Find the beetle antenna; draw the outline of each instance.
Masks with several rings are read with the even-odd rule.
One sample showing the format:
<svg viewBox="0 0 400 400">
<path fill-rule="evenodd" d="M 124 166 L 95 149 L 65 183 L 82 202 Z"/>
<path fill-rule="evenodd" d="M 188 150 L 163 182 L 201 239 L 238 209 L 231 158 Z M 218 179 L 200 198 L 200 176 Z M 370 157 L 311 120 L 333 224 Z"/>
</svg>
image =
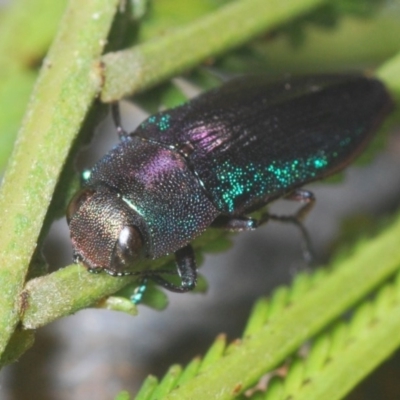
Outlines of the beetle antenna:
<svg viewBox="0 0 400 400">
<path fill-rule="evenodd" d="M 116 127 L 117 133 L 120 139 L 123 140 L 129 136 L 128 132 L 122 127 L 120 113 L 119 102 L 113 102 L 115 103 L 111 103 L 111 112 L 114 123 Z"/>
</svg>

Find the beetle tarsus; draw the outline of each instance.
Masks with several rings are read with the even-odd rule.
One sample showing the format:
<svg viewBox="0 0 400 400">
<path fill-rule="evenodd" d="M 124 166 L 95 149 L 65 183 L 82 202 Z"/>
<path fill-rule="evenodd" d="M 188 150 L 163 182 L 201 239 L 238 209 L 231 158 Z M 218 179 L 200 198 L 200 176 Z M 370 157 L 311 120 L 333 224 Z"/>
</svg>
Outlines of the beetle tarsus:
<svg viewBox="0 0 400 400">
<path fill-rule="evenodd" d="M 186 245 L 186 246 L 176 251 L 175 254 L 176 261 L 178 273 L 181 278 L 182 282 L 181 286 L 185 289 L 184 291 L 192 290 L 196 286 L 197 278 L 197 273 L 195 257 L 193 249 L 191 245 Z"/>
<path fill-rule="evenodd" d="M 303 221 L 312 209 L 314 207 L 316 199 L 314 194 L 310 191 L 302 189 L 297 189 L 285 196 L 286 201 L 287 200 L 295 201 L 305 204 L 296 212 L 295 216 L 298 221 Z"/>
</svg>

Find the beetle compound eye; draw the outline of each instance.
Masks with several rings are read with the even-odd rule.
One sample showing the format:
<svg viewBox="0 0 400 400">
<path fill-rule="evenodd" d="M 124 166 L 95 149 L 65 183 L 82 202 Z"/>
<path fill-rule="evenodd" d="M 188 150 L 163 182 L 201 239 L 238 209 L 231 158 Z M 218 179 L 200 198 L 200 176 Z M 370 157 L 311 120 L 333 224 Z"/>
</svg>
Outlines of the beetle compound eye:
<svg viewBox="0 0 400 400">
<path fill-rule="evenodd" d="M 73 217 L 82 205 L 83 204 L 95 193 L 95 191 L 91 189 L 84 189 L 80 191 L 73 197 L 73 198 L 69 204 L 67 210 L 67 222 L 69 223 Z"/>
<path fill-rule="evenodd" d="M 140 257 L 142 252 L 143 246 L 143 241 L 141 235 L 136 227 L 130 226 L 126 226 L 121 229 L 117 242 L 116 242 L 111 261 L 110 269 L 118 273 L 119 268 L 128 266 Z"/>
</svg>

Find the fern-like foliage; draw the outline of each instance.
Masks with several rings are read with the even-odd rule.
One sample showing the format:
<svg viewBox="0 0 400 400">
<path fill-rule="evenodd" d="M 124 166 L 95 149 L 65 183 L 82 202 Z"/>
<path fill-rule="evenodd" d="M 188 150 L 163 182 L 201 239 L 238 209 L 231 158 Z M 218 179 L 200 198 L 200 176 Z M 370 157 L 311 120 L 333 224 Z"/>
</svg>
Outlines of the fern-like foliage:
<svg viewBox="0 0 400 400">
<path fill-rule="evenodd" d="M 320 269 L 311 274 L 299 274 L 290 287 L 282 287 L 275 290 L 270 299 L 262 298 L 255 304 L 241 338 L 227 344 L 225 336 L 221 335 L 216 339 L 202 359 L 196 358 L 185 369 L 178 365 L 173 365 L 160 382 L 153 376 L 148 378 L 135 398 L 140 400 L 201 398 L 232 399 L 245 392 L 245 398 L 258 399 L 340 399 L 400 345 L 400 338 L 396 333 L 400 327 L 400 253 L 394 247 L 400 224 L 399 217 L 397 222 L 374 239 L 363 239 L 355 247 L 357 251 L 345 262 L 338 260 L 330 270 Z M 384 247 L 389 254 L 384 259 L 380 256 Z M 369 282 L 367 276 L 371 273 L 376 276 Z M 375 255 L 379 264 L 374 264 Z"/>
</svg>

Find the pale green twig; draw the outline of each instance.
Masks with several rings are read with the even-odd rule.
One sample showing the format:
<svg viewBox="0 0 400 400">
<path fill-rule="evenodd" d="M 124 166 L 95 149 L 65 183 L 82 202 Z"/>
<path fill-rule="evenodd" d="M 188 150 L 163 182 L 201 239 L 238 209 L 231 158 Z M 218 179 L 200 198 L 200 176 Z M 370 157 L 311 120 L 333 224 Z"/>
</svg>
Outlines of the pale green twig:
<svg viewBox="0 0 400 400">
<path fill-rule="evenodd" d="M 0 284 L 3 289 L 0 294 L 0 353 L 2 353 L 19 320 L 20 304 L 20 296 L 30 260 L 35 249 L 38 236 L 59 175 L 72 143 L 93 100 L 99 91 L 102 83 L 101 68 L 95 65 L 100 56 L 112 22 L 118 0 L 71 0 L 61 23 L 58 34 L 46 59 L 34 91 L 7 170 L 3 182 L 0 193 L 0 209 L 2 213 L 0 221 Z"/>
</svg>

